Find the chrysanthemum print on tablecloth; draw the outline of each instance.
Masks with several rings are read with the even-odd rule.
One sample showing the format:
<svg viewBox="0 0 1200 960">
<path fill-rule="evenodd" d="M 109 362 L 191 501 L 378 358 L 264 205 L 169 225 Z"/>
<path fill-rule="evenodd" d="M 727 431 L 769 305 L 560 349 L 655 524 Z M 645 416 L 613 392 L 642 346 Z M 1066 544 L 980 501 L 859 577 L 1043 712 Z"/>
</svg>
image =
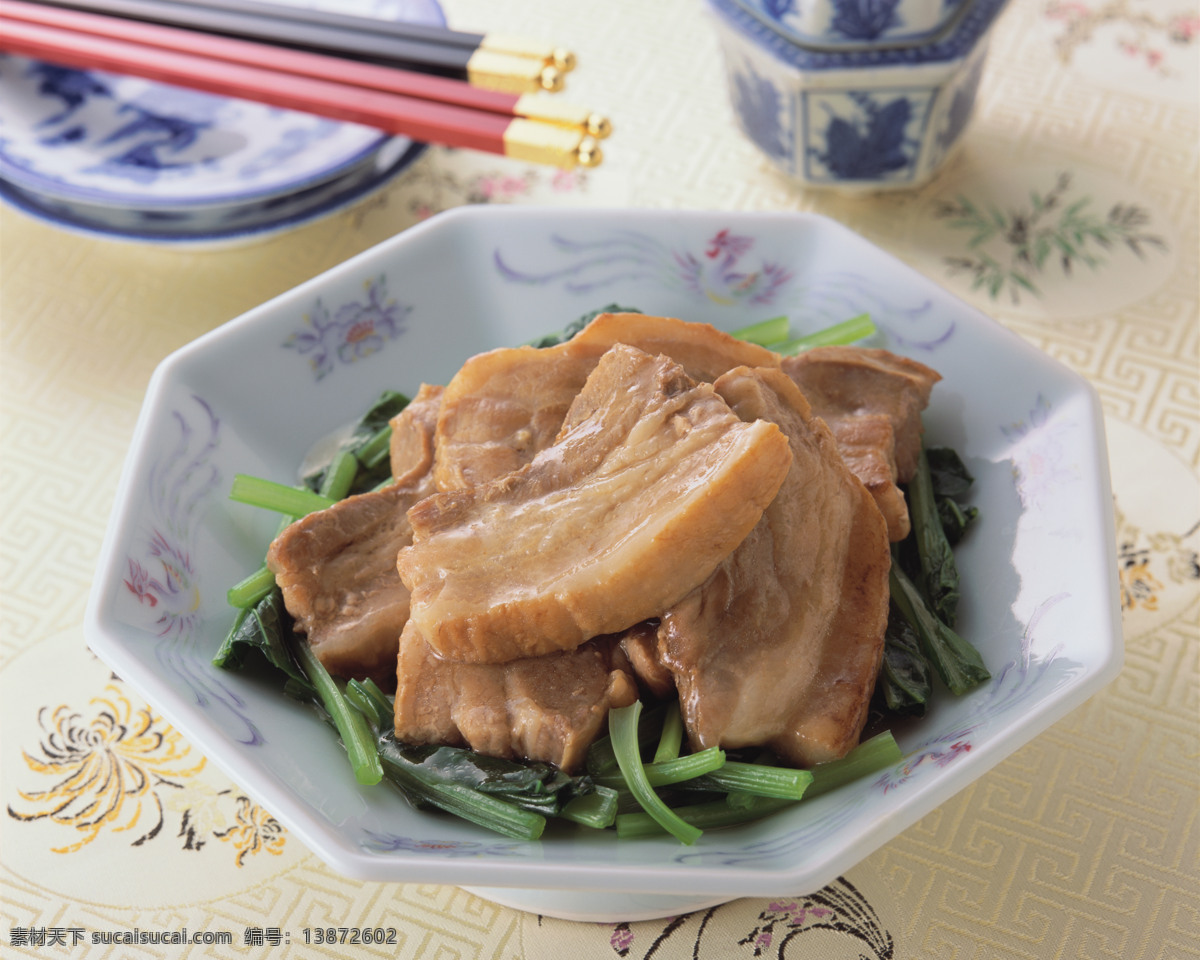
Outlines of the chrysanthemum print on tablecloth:
<svg viewBox="0 0 1200 960">
<path fill-rule="evenodd" d="M 1128 640 L 1135 640 L 1145 631 L 1186 616 L 1195 599 L 1200 577 L 1200 482 L 1179 456 L 1142 430 L 1111 416 L 1106 422 L 1112 464 L 1119 571 L 1123 615 Z M 1152 489 L 1138 482 L 1138 476 L 1150 474 L 1157 479 Z"/>
<path fill-rule="evenodd" d="M 3 789 L 5 862 L 20 870 L 34 868 L 63 895 L 96 903 L 121 885 L 112 879 L 153 871 L 158 902 L 168 905 L 211 893 L 215 881 L 228 890 L 250 889 L 309 855 L 268 811 L 247 796 L 84 647 L 78 630 L 69 630 L 44 640 L 7 663 L 0 675 L 0 695 L 25 707 L 6 728 L 0 756 Z M 76 662 L 69 672 L 56 668 L 69 660 Z M 48 675 L 62 678 L 53 685 L 43 682 Z"/>
</svg>

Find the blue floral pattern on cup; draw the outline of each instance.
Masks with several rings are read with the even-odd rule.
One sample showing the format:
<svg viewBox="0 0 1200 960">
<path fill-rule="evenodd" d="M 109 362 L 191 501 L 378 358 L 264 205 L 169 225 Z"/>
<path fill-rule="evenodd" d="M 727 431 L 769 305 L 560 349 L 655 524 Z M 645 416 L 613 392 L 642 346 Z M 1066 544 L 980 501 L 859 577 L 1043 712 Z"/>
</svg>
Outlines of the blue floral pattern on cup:
<svg viewBox="0 0 1200 960">
<path fill-rule="evenodd" d="M 890 94 L 878 95 L 866 91 L 852 90 L 832 92 L 813 91 L 806 94 L 804 100 L 808 126 L 806 140 L 809 144 L 807 157 L 809 176 L 815 181 L 845 181 L 911 179 L 921 144 L 921 138 L 931 99 L 928 90 L 899 95 Z"/>
</svg>

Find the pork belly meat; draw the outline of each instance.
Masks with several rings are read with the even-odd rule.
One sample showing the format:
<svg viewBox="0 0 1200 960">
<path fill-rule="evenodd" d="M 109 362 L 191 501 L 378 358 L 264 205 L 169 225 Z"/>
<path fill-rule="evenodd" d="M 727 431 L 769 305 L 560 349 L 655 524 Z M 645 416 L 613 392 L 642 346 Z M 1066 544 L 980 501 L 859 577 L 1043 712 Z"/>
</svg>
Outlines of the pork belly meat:
<svg viewBox="0 0 1200 960">
<path fill-rule="evenodd" d="M 412 538 L 406 511 L 426 492 L 421 487 L 392 485 L 377 491 L 353 496 L 307 516 L 288 526 L 270 545 L 266 562 L 282 592 L 284 603 L 320 661 L 334 675 L 349 678 L 370 677 L 388 690 L 394 682 L 398 640 L 409 613 L 409 592 L 396 571 L 395 560 L 398 549 Z"/>
<path fill-rule="evenodd" d="M 456 490 L 485 482 L 523 467 L 555 439 L 570 406 L 604 351 L 593 345 L 582 349 L 570 341 L 548 348 L 519 347 L 493 350 L 470 357 L 446 386 L 437 423 L 434 480 L 438 490 Z"/>
<path fill-rule="evenodd" d="M 794 459 L 785 482 L 755 528 L 699 588 L 663 613 L 658 633 L 658 658 L 673 674 L 692 748 L 766 745 L 792 764 L 806 766 L 840 757 L 858 742 L 881 660 L 888 607 L 889 546 L 885 521 L 867 490 L 842 462 L 829 429 L 814 414 L 793 381 L 778 370 L 739 369 L 720 378 L 714 386 L 744 420 L 774 420 L 789 438 Z"/>
<path fill-rule="evenodd" d="M 870 491 L 888 522 L 890 540 L 904 540 L 911 527 L 905 496 L 896 484 L 909 482 L 915 471 L 921 447 L 921 414 L 928 404 L 932 387 L 941 377 L 933 368 L 885 350 L 838 346 L 814 348 L 783 360 L 782 368 L 798 384 L 814 410 L 831 428 L 844 460 Z"/>
<path fill-rule="evenodd" d="M 402 634 L 397 662 L 397 691 L 395 699 L 395 734 L 406 743 L 464 745 L 487 756 L 550 762 L 571 773 L 580 771 L 589 746 L 605 726 L 609 709 L 628 705 L 637 698 L 637 688 L 616 638 L 595 638 L 570 651 L 496 664 L 458 663 L 438 658 L 411 621 Z"/>
<path fill-rule="evenodd" d="M 498 662 L 572 649 L 593 636 L 618 632 L 660 613 L 704 581 L 758 521 L 782 483 L 791 461 L 787 438 L 773 422 L 741 420 L 709 384 L 697 384 L 674 362 L 622 344 L 608 349 L 570 407 L 558 437 L 523 468 L 472 488 L 433 494 L 410 509 L 414 543 L 400 551 L 397 569 L 412 593 L 411 617 L 439 657 L 466 662 Z"/>
<path fill-rule="evenodd" d="M 674 696 L 676 692 L 675 679 L 669 668 L 658 657 L 658 621 L 654 620 L 635 625 L 619 635 L 621 646 L 640 685 L 655 699 L 664 700 Z"/>
<path fill-rule="evenodd" d="M 711 326 L 671 318 L 629 313 L 601 314 L 570 340 L 549 348 L 503 348 L 482 353 L 468 359 L 446 387 L 437 424 L 435 478 L 438 490 L 455 490 L 481 483 L 521 468 L 554 441 L 571 404 L 605 351 L 620 342 L 654 355 L 662 354 L 678 362 L 693 379 L 710 382 L 737 365 L 778 365 L 778 356 L 765 348 L 738 339 Z"/>
<path fill-rule="evenodd" d="M 386 689 L 393 687 L 399 636 L 409 614 L 409 593 L 395 569 L 395 557 L 401 546 L 411 542 L 412 529 L 406 514 L 413 504 L 432 491 L 433 438 L 442 387 L 423 384 L 414 399 L 392 421 L 390 460 L 394 483 L 382 489 L 350 497 L 289 525 L 269 547 L 267 560 L 298 630 L 305 633 L 315 654 L 332 674 L 349 679 L 369 676 Z"/>
<path fill-rule="evenodd" d="M 570 341 L 578 349 L 590 347 L 609 348 L 619 343 L 633 346 L 653 355 L 665 355 L 681 365 L 689 376 L 696 380 L 711 382 L 721 375 L 739 366 L 771 367 L 780 365 L 780 355 L 764 347 L 739 339 L 708 324 L 684 321 L 676 318 L 633 313 L 605 313 L 599 315 Z"/>
<path fill-rule="evenodd" d="M 400 485 L 413 485 L 432 482 L 426 479 L 433 468 L 436 428 L 444 387 L 422 383 L 417 393 L 406 407 L 390 421 L 391 431 L 389 456 L 393 482 Z"/>
</svg>

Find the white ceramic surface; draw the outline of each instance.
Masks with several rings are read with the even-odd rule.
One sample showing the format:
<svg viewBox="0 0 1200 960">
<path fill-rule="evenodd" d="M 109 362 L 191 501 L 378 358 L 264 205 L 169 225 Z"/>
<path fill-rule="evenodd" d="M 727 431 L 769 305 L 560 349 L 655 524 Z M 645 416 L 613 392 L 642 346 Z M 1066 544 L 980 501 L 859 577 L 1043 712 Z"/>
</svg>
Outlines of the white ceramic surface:
<svg viewBox="0 0 1200 960">
<path fill-rule="evenodd" d="M 560 916 L 629 919 L 631 897 L 666 916 L 687 906 L 750 895 L 794 895 L 818 888 L 925 815 L 1106 684 L 1118 671 L 1122 655 L 1115 543 L 1103 426 L 1096 395 L 1084 380 L 836 222 L 812 215 L 465 207 L 434 217 L 213 331 L 164 360 L 151 381 L 118 492 L 87 610 L 86 635 L 91 648 L 226 773 L 335 870 L 359 878 L 513 888 L 510 902 Z M 958 448 L 976 477 L 975 497 L 983 516 L 957 552 L 964 580 L 960 628 L 982 652 L 994 679 L 963 698 L 941 697 L 925 717 L 894 730 L 906 757 L 897 767 L 751 825 L 706 833 L 694 847 L 666 839 L 620 841 L 612 834 L 552 824 L 540 842 L 514 842 L 445 816 L 412 811 L 389 786 L 357 787 L 333 736 L 309 711 L 247 677 L 215 669 L 210 662 L 232 619 L 223 597 L 228 586 L 259 565 L 277 518 L 226 499 L 232 476 L 240 472 L 291 482 L 309 444 L 359 415 L 386 387 L 414 392 L 421 381 L 445 382 L 468 354 L 522 342 L 612 302 L 730 329 L 786 312 L 798 335 L 868 310 L 880 330 L 872 342 L 929 363 L 943 374 L 925 418 L 929 441 Z"/>
<path fill-rule="evenodd" d="M 720 46 L 733 114 L 742 131 L 778 169 L 804 185 L 853 193 L 913 188 L 927 182 L 950 158 L 968 126 L 986 59 L 991 29 L 1009 0 L 964 0 L 943 30 L 923 41 L 892 43 L 881 40 L 850 47 L 807 45 L 775 19 L 752 11 L 745 0 L 707 0 Z M 886 8 L 888 0 L 870 4 L 850 1 L 846 8 Z"/>
<path fill-rule="evenodd" d="M 144 240 L 204 240 L 269 231 L 319 216 L 385 182 L 419 154 L 420 144 L 367 127 L 104 72 L 76 70 L 22 57 L 0 55 L 0 197 L 31 214 L 71 228 Z M 364 16 L 379 15 L 425 23 L 446 23 L 437 0 L 404 0 L 381 11 L 373 0 L 352 0 L 332 6 Z M 332 0 L 281 0 L 293 6 L 329 6 Z"/>
</svg>

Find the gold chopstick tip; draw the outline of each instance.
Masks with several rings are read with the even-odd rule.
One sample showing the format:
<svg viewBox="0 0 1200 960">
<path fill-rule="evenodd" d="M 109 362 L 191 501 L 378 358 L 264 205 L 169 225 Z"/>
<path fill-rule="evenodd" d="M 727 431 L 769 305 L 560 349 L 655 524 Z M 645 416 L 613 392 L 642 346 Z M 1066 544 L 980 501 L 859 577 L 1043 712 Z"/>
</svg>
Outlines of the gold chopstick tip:
<svg viewBox="0 0 1200 960">
<path fill-rule="evenodd" d="M 593 113 L 588 116 L 586 123 L 587 132 L 593 137 L 597 139 L 606 139 L 612 134 L 612 123 L 608 118 L 598 114 Z"/>
<path fill-rule="evenodd" d="M 577 151 L 577 159 L 580 166 L 587 168 L 594 168 L 600 165 L 603 159 L 603 153 L 600 147 L 593 139 L 587 138 L 581 142 Z"/>
<path fill-rule="evenodd" d="M 550 92 L 560 92 L 565 86 L 565 79 L 561 70 L 553 65 L 547 65 L 540 71 L 540 83 L 541 89 Z"/>
<path fill-rule="evenodd" d="M 521 56 L 479 48 L 471 55 L 466 66 L 468 80 L 472 85 L 483 88 L 519 94 L 550 90 L 554 91 L 562 89 L 563 81 L 561 72 L 539 60 Z"/>
<path fill-rule="evenodd" d="M 605 139 L 612 133 L 612 125 L 608 118 L 587 108 L 555 96 L 547 96 L 544 92 L 522 94 L 513 106 L 513 115 L 576 129 L 596 139 Z"/>
<path fill-rule="evenodd" d="M 575 69 L 577 65 L 576 55 L 571 51 L 562 47 L 556 47 L 544 41 L 525 37 L 501 34 L 485 34 L 480 43 L 480 49 L 511 55 L 520 56 L 535 59 L 554 66 L 564 74 Z"/>
<path fill-rule="evenodd" d="M 583 129 L 516 116 L 508 125 L 503 137 L 505 155 L 515 159 L 555 166 L 564 169 L 572 169 L 578 166 L 595 167 L 602 161 L 603 155 L 594 139 L 586 135 Z"/>
<path fill-rule="evenodd" d="M 577 65 L 577 59 L 575 54 L 571 51 L 564 48 L 555 48 L 552 53 L 552 62 L 561 72 L 569 72 L 575 69 Z"/>
</svg>

